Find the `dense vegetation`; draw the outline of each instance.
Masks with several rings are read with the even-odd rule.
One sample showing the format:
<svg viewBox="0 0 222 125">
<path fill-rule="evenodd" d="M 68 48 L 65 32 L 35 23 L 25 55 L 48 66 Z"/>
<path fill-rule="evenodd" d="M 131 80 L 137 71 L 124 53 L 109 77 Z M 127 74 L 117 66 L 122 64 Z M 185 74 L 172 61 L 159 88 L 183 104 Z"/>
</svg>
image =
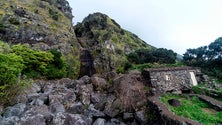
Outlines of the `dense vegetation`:
<svg viewBox="0 0 222 125">
<path fill-rule="evenodd" d="M 193 85 L 192 90 L 195 94 L 206 95 L 214 98 L 215 99 L 220 100 L 218 101 L 222 101 L 222 91 L 219 87 L 213 86 L 209 86 L 209 84 L 207 83 L 200 83 L 196 86 L 194 86 Z"/>
<path fill-rule="evenodd" d="M 212 125 L 217 124 L 221 124 L 222 122 L 222 111 L 218 112 L 214 110 L 207 104 L 201 101 L 196 97 L 192 97 L 186 96 L 181 97 L 181 96 L 173 94 L 165 94 L 165 95 L 161 97 L 161 101 L 166 104 L 166 105 L 170 107 L 171 111 L 175 112 L 177 115 L 189 118 L 193 120 L 195 120 L 203 124 Z M 169 99 L 179 99 L 182 104 L 181 106 L 177 107 L 170 106 L 168 102 Z"/>
<path fill-rule="evenodd" d="M 177 54 L 171 50 L 168 50 L 164 48 L 154 49 L 156 48 L 150 49 L 142 49 L 144 48 L 136 50 L 135 51 L 128 54 L 127 56 L 127 60 L 124 65 L 123 67 L 119 67 L 117 70 L 117 72 L 123 73 L 127 71 L 128 70 L 136 70 L 141 71 L 145 68 L 158 68 L 169 67 L 182 66 L 184 65 L 180 62 L 176 60 L 177 56 Z"/>
<path fill-rule="evenodd" d="M 168 50 L 164 48 L 161 48 L 152 50 L 148 49 L 140 49 L 133 52 L 128 55 L 127 58 L 130 62 L 137 64 L 151 63 L 168 64 L 174 64 L 176 62 L 176 58 L 177 54 L 171 50 Z"/>
<path fill-rule="evenodd" d="M 31 78 L 52 79 L 60 78 L 65 77 L 67 73 L 65 60 L 63 58 L 60 52 L 56 50 L 45 51 L 35 50 L 31 49 L 28 44 L 21 45 L 23 44 L 19 44 L 11 46 L 6 43 L 2 42 L 0 42 L 0 93 L 1 101 L 6 100 L 10 100 L 10 98 L 16 94 L 14 90 L 15 88 L 19 89 L 26 83 L 22 82 L 24 76 Z"/>
<path fill-rule="evenodd" d="M 203 46 L 195 49 L 187 49 L 186 53 L 185 53 L 183 58 L 185 63 L 186 64 L 190 66 L 196 66 L 200 67 L 209 75 L 214 76 L 220 79 L 222 79 L 222 37 L 219 38 L 215 40 L 215 41 L 211 43 L 207 46 Z"/>
</svg>

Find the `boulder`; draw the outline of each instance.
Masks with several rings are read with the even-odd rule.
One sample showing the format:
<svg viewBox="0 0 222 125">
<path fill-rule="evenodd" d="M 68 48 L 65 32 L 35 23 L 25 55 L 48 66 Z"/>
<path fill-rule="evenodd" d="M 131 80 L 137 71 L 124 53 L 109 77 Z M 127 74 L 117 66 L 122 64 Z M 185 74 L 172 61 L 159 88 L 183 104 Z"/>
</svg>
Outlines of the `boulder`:
<svg viewBox="0 0 222 125">
<path fill-rule="evenodd" d="M 104 113 L 110 117 L 113 118 L 118 115 L 118 114 L 122 112 L 121 105 L 121 103 L 119 99 L 116 99 L 116 97 L 111 95 L 111 97 L 110 95 L 107 99 L 107 101 L 104 111 Z"/>
<path fill-rule="evenodd" d="M 105 107 L 105 105 L 107 101 L 107 99 L 108 99 L 106 94 L 98 93 L 92 93 L 91 98 L 91 102 L 94 104 L 95 108 L 95 109 L 103 111 Z"/>
<path fill-rule="evenodd" d="M 82 77 L 78 80 L 81 81 L 85 84 L 89 84 L 91 79 L 90 78 L 90 77 L 86 75 Z"/>
<path fill-rule="evenodd" d="M 137 111 L 135 114 L 135 117 L 138 122 L 142 125 L 146 125 L 147 123 L 147 119 L 146 112 L 142 110 L 141 111 Z"/>
<path fill-rule="evenodd" d="M 129 120 L 133 120 L 134 118 L 134 114 L 132 113 L 123 113 L 123 119 L 129 121 Z"/>
<path fill-rule="evenodd" d="M 19 117 L 15 116 L 10 116 L 12 117 L 4 118 L 0 118 L 0 125 L 16 125 L 18 123 L 19 119 Z"/>
<path fill-rule="evenodd" d="M 52 121 L 52 115 L 49 110 L 48 107 L 49 106 L 43 105 L 39 106 L 33 106 L 31 107 L 26 111 L 22 114 L 19 122 L 19 125 L 45 125 Z"/>
<path fill-rule="evenodd" d="M 92 76 L 91 79 L 92 83 L 94 87 L 97 91 L 106 91 L 107 87 L 108 89 L 109 83 L 104 79 L 96 76 Z"/>
<path fill-rule="evenodd" d="M 44 116 L 38 114 L 38 115 L 31 116 L 29 117 L 24 117 L 26 118 L 22 117 L 20 122 L 19 123 L 19 124 L 24 125 L 46 125 L 45 121 Z"/>
<path fill-rule="evenodd" d="M 37 116 L 37 115 L 42 116 L 50 116 L 51 114 L 50 110 L 49 110 L 48 106 L 44 105 L 40 106 L 32 106 L 25 111 L 21 116 L 22 119 L 28 119 L 26 118 Z"/>
<path fill-rule="evenodd" d="M 121 105 L 120 105 L 123 111 L 137 111 L 141 109 L 146 103 L 146 97 L 147 91 L 145 90 L 145 86 L 143 82 L 143 78 L 142 80 L 141 75 L 142 74 L 135 72 L 127 74 L 123 75 L 122 75 L 113 80 L 113 88 L 112 88 L 115 93 L 116 97 L 120 99 L 121 103 Z"/>
<path fill-rule="evenodd" d="M 20 117 L 21 114 L 25 111 L 26 105 L 27 104 L 20 103 L 18 104 L 17 104 L 11 107 L 7 107 L 4 112 L 3 116 L 6 118 L 14 116 Z"/>
<path fill-rule="evenodd" d="M 77 85 L 76 89 L 76 93 L 78 93 L 80 100 L 84 105 L 89 105 L 91 103 L 90 99 L 93 92 L 93 88 L 92 84 L 88 84 L 86 85 Z"/>
<path fill-rule="evenodd" d="M 63 104 L 59 103 L 53 103 L 55 104 L 51 104 L 49 107 L 51 112 L 55 114 L 59 112 L 65 112 L 65 109 Z"/>
<path fill-rule="evenodd" d="M 72 104 L 68 107 L 67 107 L 66 111 L 69 113 L 74 114 L 80 114 L 84 112 L 84 108 L 82 103 L 81 102 L 77 102 Z"/>
<path fill-rule="evenodd" d="M 113 118 L 107 122 L 106 123 L 105 125 L 126 125 L 126 124 L 117 119 Z"/>
<path fill-rule="evenodd" d="M 85 109 L 84 111 L 84 115 L 89 117 L 98 118 L 105 117 L 106 115 L 101 111 L 95 109 L 94 107 L 95 106 L 91 104 L 88 108 L 89 109 Z"/>
<path fill-rule="evenodd" d="M 96 121 L 92 124 L 95 125 L 105 125 L 105 121 L 107 120 L 100 118 L 96 119 Z"/>
<path fill-rule="evenodd" d="M 182 105 L 180 101 L 177 99 L 171 99 L 169 100 L 168 101 L 168 102 L 171 106 L 176 107 L 181 106 Z"/>
<path fill-rule="evenodd" d="M 53 119 L 52 124 L 55 125 L 88 125 L 92 124 L 92 119 L 88 118 L 85 116 L 78 114 L 73 114 L 61 113 L 57 113 Z"/>
</svg>

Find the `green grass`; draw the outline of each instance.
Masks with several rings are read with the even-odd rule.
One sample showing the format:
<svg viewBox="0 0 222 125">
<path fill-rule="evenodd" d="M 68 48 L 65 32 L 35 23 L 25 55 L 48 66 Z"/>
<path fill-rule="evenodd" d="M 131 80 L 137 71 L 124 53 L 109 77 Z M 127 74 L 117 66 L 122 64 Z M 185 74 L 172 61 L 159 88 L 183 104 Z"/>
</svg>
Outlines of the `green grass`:
<svg viewBox="0 0 222 125">
<path fill-rule="evenodd" d="M 197 86 L 193 86 L 192 88 L 192 91 L 196 94 L 201 94 L 206 95 L 212 97 L 217 100 L 220 101 L 222 101 L 222 90 L 220 88 L 216 88 L 214 92 L 211 91 L 213 90 L 208 89 L 208 87 L 204 85 L 206 83 L 202 83 Z M 215 97 L 215 94 L 219 96 Z"/>
<path fill-rule="evenodd" d="M 138 64 L 133 64 L 131 68 L 129 69 L 132 70 L 136 70 L 141 71 L 146 68 L 159 68 L 174 67 L 181 67 L 185 65 L 181 64 L 183 63 L 177 62 L 174 64 L 164 64 L 152 63 Z"/>
<path fill-rule="evenodd" d="M 164 94 L 166 95 L 162 96 L 160 100 L 164 103 L 169 107 L 170 107 L 171 111 L 180 116 L 182 116 L 199 122 L 206 125 L 214 125 L 219 123 L 222 124 L 222 111 L 219 112 L 212 109 L 208 104 L 201 101 L 196 97 L 192 97 L 186 96 L 181 97 L 181 96 L 173 94 Z M 169 99 L 175 99 L 173 98 L 179 99 L 182 104 L 181 106 L 177 107 L 170 106 L 168 102 Z"/>
</svg>

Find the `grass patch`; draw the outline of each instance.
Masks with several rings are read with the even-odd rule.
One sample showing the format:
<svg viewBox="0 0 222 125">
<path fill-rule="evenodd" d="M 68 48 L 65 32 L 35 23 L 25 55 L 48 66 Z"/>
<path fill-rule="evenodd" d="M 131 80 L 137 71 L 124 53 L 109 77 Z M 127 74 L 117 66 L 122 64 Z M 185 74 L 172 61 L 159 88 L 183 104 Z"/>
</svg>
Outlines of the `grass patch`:
<svg viewBox="0 0 222 125">
<path fill-rule="evenodd" d="M 136 70 L 141 71 L 146 68 L 159 68 L 174 67 L 181 67 L 185 65 L 181 64 L 183 63 L 177 62 L 174 64 L 164 64 L 152 63 L 138 64 L 132 64 L 131 68 L 128 69 L 131 70 Z"/>
<path fill-rule="evenodd" d="M 164 94 L 166 95 L 162 96 L 160 100 L 168 106 L 171 110 L 171 111 L 180 116 L 182 116 L 199 122 L 203 124 L 208 125 L 222 124 L 222 111 L 219 112 L 212 109 L 208 104 L 201 101 L 196 97 L 191 97 L 184 95 L 186 96 L 181 96 L 173 94 Z M 169 99 L 178 99 L 182 104 L 181 106 L 177 107 L 170 106 L 168 102 Z"/>
<path fill-rule="evenodd" d="M 207 86 L 204 86 L 204 83 L 200 84 L 198 86 L 194 86 L 192 87 L 192 91 L 196 94 L 200 94 L 209 96 L 219 101 L 222 101 L 222 90 L 219 88 L 214 89 L 214 90 L 207 88 Z"/>
</svg>

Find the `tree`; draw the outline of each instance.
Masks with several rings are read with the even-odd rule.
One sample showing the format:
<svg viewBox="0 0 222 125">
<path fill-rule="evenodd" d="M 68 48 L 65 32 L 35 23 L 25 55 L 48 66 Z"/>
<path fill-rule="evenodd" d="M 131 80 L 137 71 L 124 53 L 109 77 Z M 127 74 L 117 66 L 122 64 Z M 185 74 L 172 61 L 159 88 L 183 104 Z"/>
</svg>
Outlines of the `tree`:
<svg viewBox="0 0 222 125">
<path fill-rule="evenodd" d="M 156 62 L 160 64 L 166 63 L 164 64 L 173 64 L 175 63 L 177 54 L 172 51 L 173 50 L 168 50 L 164 48 L 158 48 L 160 49 L 155 49 L 157 50 L 153 51 L 153 56 L 155 57 L 155 61 L 153 62 Z"/>
<path fill-rule="evenodd" d="M 128 58 L 129 62 L 139 64 L 150 63 L 154 63 L 154 62 L 162 64 L 162 63 L 171 64 L 175 63 L 177 54 L 172 51 L 173 50 L 168 50 L 163 48 L 159 48 L 159 49 L 152 50 L 146 49 L 141 49 L 137 50 L 134 52 L 130 53 L 127 57 L 127 60 Z"/>
<path fill-rule="evenodd" d="M 213 60 L 212 59 L 222 58 L 222 37 L 221 37 L 217 39 L 208 46 L 209 50 L 208 51 L 208 55 L 209 59 Z"/>
<path fill-rule="evenodd" d="M 219 78 L 222 78 L 222 76 L 219 74 L 222 74 L 222 37 L 220 37 L 213 42 L 206 46 L 199 47 L 195 49 L 187 49 L 186 53 L 184 55 L 183 59 L 185 63 L 186 64 L 191 66 L 195 66 L 202 67 L 203 70 L 207 71 L 206 73 L 210 75 L 213 75 Z"/>
<path fill-rule="evenodd" d="M 204 64 L 208 58 L 207 56 L 208 50 L 207 51 L 207 46 L 202 46 L 204 47 L 200 47 L 196 49 L 187 49 L 187 50 L 183 57 L 184 62 L 188 65 L 193 66 L 199 66 Z"/>
</svg>

